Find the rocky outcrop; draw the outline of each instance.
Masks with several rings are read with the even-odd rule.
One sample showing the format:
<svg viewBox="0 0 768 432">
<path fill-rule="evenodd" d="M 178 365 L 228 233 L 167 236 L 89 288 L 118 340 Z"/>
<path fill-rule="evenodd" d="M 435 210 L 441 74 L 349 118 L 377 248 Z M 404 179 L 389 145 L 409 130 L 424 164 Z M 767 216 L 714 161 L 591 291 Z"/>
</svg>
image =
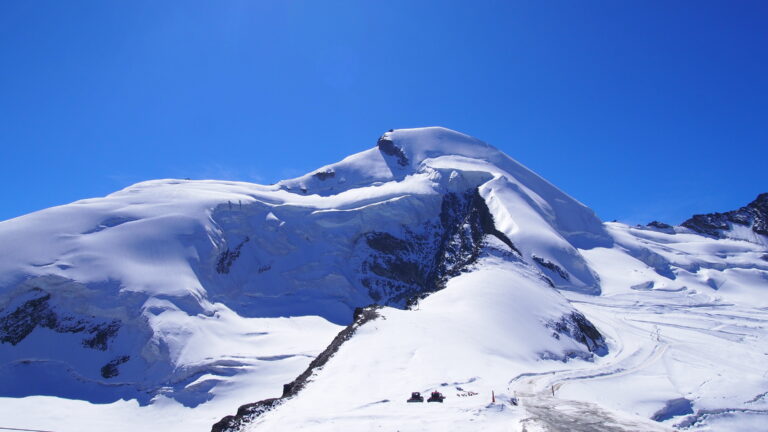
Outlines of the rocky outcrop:
<svg viewBox="0 0 768 432">
<path fill-rule="evenodd" d="M 332 169 L 327 169 L 327 170 L 314 173 L 313 176 L 314 177 L 322 181 L 335 177 L 335 171 Z"/>
<path fill-rule="evenodd" d="M 390 137 L 385 133 L 377 142 L 377 146 L 382 153 L 388 156 L 394 157 L 398 164 L 404 167 L 408 165 L 408 159 L 402 149 L 396 146 Z"/>
<path fill-rule="evenodd" d="M 109 362 L 101 368 L 101 377 L 109 379 L 118 376 L 119 372 L 118 368 L 121 364 L 125 363 L 130 360 L 130 356 L 124 355 L 116 358 Z"/>
<path fill-rule="evenodd" d="M 559 266 L 556 264 L 539 256 L 533 255 L 532 258 L 537 264 L 543 268 L 548 270 L 553 273 L 558 275 L 562 279 L 566 281 L 570 280 L 569 274 Z"/>
<path fill-rule="evenodd" d="M 232 265 L 237 259 L 240 255 L 242 247 L 251 239 L 249 237 L 245 237 L 233 250 L 228 248 L 221 252 L 218 258 L 216 268 L 217 273 L 222 274 L 228 273 Z"/>
<path fill-rule="evenodd" d="M 554 331 L 553 336 L 558 339 L 562 336 L 566 336 L 586 346 L 589 352 L 601 356 L 608 354 L 608 347 L 603 336 L 591 322 L 582 314 L 578 312 L 573 312 L 564 316 L 560 320 L 548 323 L 546 325 Z"/>
<path fill-rule="evenodd" d="M 33 288 L 23 292 L 11 300 L 0 313 L 0 343 L 8 343 L 16 346 L 38 327 L 50 329 L 58 333 L 75 333 L 85 335 L 81 341 L 82 346 L 101 351 L 106 351 L 111 341 L 121 328 L 121 322 L 116 320 L 106 321 L 99 321 L 91 317 L 70 315 L 57 312 L 50 304 L 51 294 L 39 288 Z"/>
<path fill-rule="evenodd" d="M 749 228 L 756 233 L 761 235 L 768 236 L 768 193 L 763 193 L 746 206 L 736 210 L 724 213 L 715 213 L 695 215 L 691 218 L 683 222 L 681 225 L 699 233 L 719 238 L 726 237 L 725 232 L 729 231 L 734 225 L 741 225 Z"/>
<path fill-rule="evenodd" d="M 649 227 L 664 230 L 668 230 L 673 228 L 672 226 L 663 222 L 657 221 L 654 220 L 646 225 Z"/>
<path fill-rule="evenodd" d="M 370 296 L 377 303 L 398 307 L 414 303 L 428 294 L 442 289 L 447 281 L 467 270 L 477 261 L 484 245 L 484 236 L 493 236 L 509 247 L 509 252 L 520 256 L 519 251 L 506 236 L 495 228 L 494 221 L 486 204 L 476 188 L 462 193 L 448 193 L 443 197 L 439 218 L 415 227 L 405 227 L 399 236 L 385 232 L 368 232 L 361 238 L 359 247 L 366 249 L 361 255 L 367 257 L 360 266 L 360 283 L 367 289 Z"/>
<path fill-rule="evenodd" d="M 213 425 L 211 432 L 230 432 L 239 431 L 243 426 L 262 414 L 283 403 L 287 399 L 295 396 L 310 382 L 310 377 L 326 364 L 340 348 L 342 344 L 351 338 L 360 326 L 379 317 L 378 306 L 374 305 L 364 308 L 357 308 L 354 313 L 353 322 L 339 333 L 324 351 L 319 354 L 310 364 L 306 370 L 290 383 L 284 385 L 282 395 L 278 398 L 270 398 L 241 406 L 235 415 L 225 417 Z"/>
</svg>

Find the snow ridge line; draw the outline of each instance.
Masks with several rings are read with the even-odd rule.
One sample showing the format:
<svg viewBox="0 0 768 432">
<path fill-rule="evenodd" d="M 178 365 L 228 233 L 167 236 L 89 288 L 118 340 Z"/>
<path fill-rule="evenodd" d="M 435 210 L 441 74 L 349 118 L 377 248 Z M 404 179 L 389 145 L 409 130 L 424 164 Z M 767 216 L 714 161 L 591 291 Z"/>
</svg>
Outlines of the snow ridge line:
<svg viewBox="0 0 768 432">
<path fill-rule="evenodd" d="M 370 321 L 376 320 L 380 315 L 378 311 L 382 306 L 373 305 L 363 308 L 356 308 L 354 313 L 353 322 L 339 332 L 326 349 L 321 352 L 310 364 L 304 372 L 291 382 L 283 386 L 283 392 L 280 397 L 266 399 L 253 403 L 244 405 L 239 408 L 234 416 L 227 416 L 212 426 L 211 432 L 233 432 L 241 430 L 243 426 L 249 423 L 262 414 L 275 408 L 286 400 L 295 396 L 304 388 L 313 374 L 327 363 L 344 343 L 352 337 L 359 327 Z"/>
</svg>

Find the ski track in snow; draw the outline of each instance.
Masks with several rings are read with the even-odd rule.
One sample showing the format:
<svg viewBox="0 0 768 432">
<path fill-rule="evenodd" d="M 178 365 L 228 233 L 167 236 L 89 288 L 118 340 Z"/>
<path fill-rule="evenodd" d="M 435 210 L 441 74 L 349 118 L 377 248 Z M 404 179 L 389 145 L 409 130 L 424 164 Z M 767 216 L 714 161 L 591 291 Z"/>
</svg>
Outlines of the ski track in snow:
<svg viewBox="0 0 768 432">
<path fill-rule="evenodd" d="M 612 347 L 616 352 L 602 362 L 600 367 L 573 369 L 560 369 L 515 377 L 509 383 L 507 393 L 516 396 L 526 411 L 527 416 L 521 422 L 525 430 L 538 426 L 547 431 L 558 432 L 615 432 L 639 430 L 656 431 L 666 431 L 671 429 L 649 422 L 641 422 L 618 418 L 613 414 L 593 403 L 560 398 L 555 396 L 564 386 L 571 382 L 608 378 L 614 378 L 634 373 L 659 360 L 669 345 L 660 341 L 654 344 L 649 353 L 646 346 L 626 354 L 622 343 L 618 340 L 616 346 Z"/>
<path fill-rule="evenodd" d="M 614 379 L 640 372 L 663 359 L 669 350 L 686 341 L 672 341 L 657 330 L 665 326 L 722 338 L 728 341 L 741 341 L 743 336 L 755 340 L 768 326 L 768 318 L 751 317 L 740 314 L 702 313 L 701 308 L 709 305 L 675 306 L 674 313 L 686 313 L 684 320 L 699 317 L 707 319 L 698 326 L 677 324 L 646 318 L 659 315 L 648 310 L 598 303 L 582 302 L 609 312 L 613 320 L 624 321 L 624 333 L 628 331 L 627 324 L 640 335 L 646 334 L 655 342 L 651 347 L 644 346 L 629 353 L 621 338 L 614 340 L 613 354 L 604 360 L 598 368 L 560 369 L 532 374 L 523 374 L 512 379 L 507 391 L 519 398 L 528 415 L 522 422 L 526 426 L 538 425 L 549 431 L 593 431 L 672 430 L 659 424 L 639 423 L 616 419 L 614 414 L 609 413 L 592 403 L 561 398 L 556 396 L 566 386 L 572 383 L 605 379 Z M 678 417 L 673 423 L 680 427 L 697 429 L 706 425 L 707 419 L 711 424 L 720 416 L 731 416 L 735 414 L 768 416 L 768 409 L 735 408 L 703 409 L 690 416 Z M 718 326 L 742 325 L 750 331 L 736 333 L 717 330 Z M 763 399 L 765 392 L 744 403 L 750 403 Z M 741 337 L 734 340 L 730 335 L 737 335 Z M 639 319 L 632 316 L 640 316 L 646 319 Z M 711 305 L 716 309 L 722 305 Z M 609 323 L 602 322 L 602 327 Z M 616 323 L 614 327 L 622 327 Z"/>
</svg>

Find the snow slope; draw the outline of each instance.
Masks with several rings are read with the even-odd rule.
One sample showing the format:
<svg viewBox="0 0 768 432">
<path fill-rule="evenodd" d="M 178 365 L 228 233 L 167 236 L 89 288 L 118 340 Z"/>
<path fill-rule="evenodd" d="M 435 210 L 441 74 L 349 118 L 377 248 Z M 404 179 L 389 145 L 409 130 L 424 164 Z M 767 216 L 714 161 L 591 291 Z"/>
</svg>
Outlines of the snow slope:
<svg viewBox="0 0 768 432">
<path fill-rule="evenodd" d="M 359 428 L 366 430 L 575 430 L 594 431 L 643 430 L 751 431 L 766 430 L 768 373 L 766 368 L 768 311 L 766 300 L 768 265 L 762 258 L 766 250 L 760 244 L 688 234 L 666 233 L 614 223 L 606 225 L 615 245 L 580 251 L 601 278 L 604 293 L 599 296 L 563 291 L 564 299 L 554 299 L 539 278 L 527 277 L 524 266 L 497 254 L 484 257 L 472 271 L 450 280 L 446 289 L 426 298 L 415 311 L 384 310 L 380 319 L 365 324 L 326 366 L 317 370 L 303 392 L 285 401 L 272 410 L 252 418 L 242 431 L 294 430 L 320 431 Z M 563 313 L 562 307 L 577 308 L 607 337 L 608 354 L 551 361 L 533 353 L 562 352 L 561 340 L 552 339 L 537 326 L 547 314 Z M 440 406 L 405 402 L 411 391 L 429 392 L 437 390 L 448 396 Z"/>
<path fill-rule="evenodd" d="M 280 395 L 281 386 L 301 374 L 352 319 L 355 308 L 375 303 L 384 305 L 379 318 L 360 326 L 323 366 L 314 368 L 302 389 L 244 427 L 255 430 L 384 428 L 465 430 L 481 423 L 490 429 L 615 430 L 660 430 L 685 421 L 693 428 L 745 425 L 764 418 L 766 378 L 759 365 L 765 354 L 766 243 L 763 236 L 704 236 L 686 228 L 631 227 L 602 223 L 591 210 L 495 148 L 463 134 L 439 127 L 389 131 L 370 149 L 298 178 L 267 186 L 236 182 L 161 180 L 140 183 L 105 197 L 79 201 L 0 223 L 0 410 L 1 426 L 54 430 L 154 429 L 205 430 L 239 405 Z M 443 390 L 449 397 L 441 406 L 405 404 L 409 391 Z M 31 419 L 26 413 L 44 402 L 51 412 Z M 740 367 L 732 358 L 749 359 L 751 367 Z M 580 423 L 597 418 L 604 429 Z M 508 401 L 517 394 L 522 404 L 513 407 Z M 61 418 L 76 411 L 77 423 Z M 490 390 L 500 397 L 489 405 Z"/>
<path fill-rule="evenodd" d="M 503 252 L 503 246 L 490 240 L 474 270 L 451 279 L 445 288 L 422 301 L 415 310 L 382 309 L 379 318 L 360 327 L 355 336 L 342 346 L 330 362 L 315 374 L 305 390 L 249 424 L 244 430 L 313 430 L 322 431 L 345 430 L 508 430 L 515 425 L 519 431 L 525 419 L 523 410 L 508 403 L 514 393 L 507 391 L 505 384 L 514 374 L 540 372 L 559 364 L 591 365 L 596 357 L 574 339 L 558 332 L 555 323 L 576 312 L 564 297 L 550 287 L 525 264 L 512 260 Z M 432 391 L 441 391 L 448 397 L 443 404 L 404 402 L 412 390 L 427 395 Z M 652 424 L 644 419 L 630 419 L 627 424 Z M 491 391 L 496 391 L 497 404 L 491 404 Z"/>
</svg>

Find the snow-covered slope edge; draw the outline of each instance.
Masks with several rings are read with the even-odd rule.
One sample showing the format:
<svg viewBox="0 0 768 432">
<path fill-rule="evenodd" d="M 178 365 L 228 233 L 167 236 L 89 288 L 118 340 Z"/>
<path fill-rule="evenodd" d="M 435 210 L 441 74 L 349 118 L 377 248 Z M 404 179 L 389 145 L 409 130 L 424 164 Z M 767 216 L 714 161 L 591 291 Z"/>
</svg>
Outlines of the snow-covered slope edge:
<svg viewBox="0 0 768 432">
<path fill-rule="evenodd" d="M 344 345 L 332 344 L 333 357 L 304 373 L 300 392 L 290 384 L 280 399 L 271 399 L 241 407 L 236 416 L 225 418 L 214 426 L 213 431 L 258 430 L 333 430 L 385 428 L 394 430 L 412 426 L 403 416 L 403 396 L 410 390 L 434 390 L 453 391 L 456 386 L 465 385 L 477 392 L 489 393 L 495 382 L 506 379 L 506 370 L 530 370 L 531 364 L 540 363 L 538 367 L 563 362 L 592 363 L 596 355 L 607 355 L 607 345 L 599 331 L 543 280 L 535 268 L 522 262 L 498 238 L 488 235 L 483 238 L 481 256 L 471 269 L 447 281 L 446 288 L 423 299 L 412 309 L 377 308 L 366 320 L 354 324 L 354 332 L 344 333 Z M 447 425 L 468 427 L 475 417 L 459 411 L 452 416 L 421 415 L 434 431 Z M 500 392 L 499 398 L 508 397 Z"/>
<path fill-rule="evenodd" d="M 713 236 L 717 238 L 730 238 L 741 239 L 768 245 L 768 193 L 759 194 L 755 200 L 740 209 L 723 213 L 713 213 L 701 215 L 696 215 L 685 221 L 681 225 L 701 234 Z"/>
<path fill-rule="evenodd" d="M 507 324 L 543 323 L 527 299 L 554 307 L 559 301 L 542 298 L 547 292 L 540 278 L 520 279 L 531 270 L 494 237 L 485 236 L 496 248 L 486 246 L 473 268 L 448 282 L 446 289 L 425 298 L 413 311 L 381 310 L 381 318 L 362 327 L 325 367 L 314 371 L 304 393 L 289 395 L 257 410 L 248 411 L 226 430 L 336 430 L 353 428 L 407 430 L 576 430 L 607 431 L 668 430 L 669 425 L 684 430 L 739 431 L 763 430 L 768 407 L 765 395 L 768 383 L 763 366 L 768 352 L 768 317 L 765 293 L 768 288 L 768 251 L 758 242 L 698 235 L 685 228 L 635 227 L 614 223 L 605 225 L 613 240 L 612 245 L 581 250 L 591 268 L 600 275 L 604 292 L 598 297 L 563 290 L 564 295 L 604 332 L 610 351 L 606 356 L 552 363 L 524 355 L 543 351 L 533 346 L 548 339 L 527 327 L 516 340 Z M 439 390 L 449 397 L 436 409 L 405 402 L 411 391 L 429 392 Z M 504 300 L 522 301 L 522 309 L 508 303 Z M 519 289 L 538 285 L 534 292 Z M 496 403 L 487 399 L 494 390 Z M 493 293 L 486 297 L 478 294 L 486 290 Z"/>
<path fill-rule="evenodd" d="M 105 404 L 128 399 L 150 407 L 170 399 L 187 407 L 211 406 L 228 394 L 245 394 L 244 381 L 259 382 L 246 401 L 271 395 L 275 387 L 304 369 L 350 319 L 355 308 L 375 303 L 401 308 L 429 293 L 441 290 L 449 280 L 477 263 L 482 238 L 490 235 L 548 285 L 577 292 L 599 293 L 599 282 L 576 247 L 607 245 L 611 241 L 594 213 L 499 151 L 468 136 L 441 128 L 392 131 L 382 136 L 375 147 L 303 177 L 268 186 L 234 182 L 161 180 L 140 183 L 103 198 L 88 199 L 0 223 L 0 379 L 0 397 L 49 395 Z"/>
<path fill-rule="evenodd" d="M 312 374 L 324 366 L 338 350 L 344 342 L 350 339 L 361 325 L 379 317 L 378 306 L 368 306 L 370 307 L 357 309 L 352 323 L 342 330 L 331 342 L 310 364 L 306 370 L 290 383 L 284 385 L 280 398 L 270 398 L 241 406 L 235 415 L 227 416 L 212 426 L 212 432 L 220 432 L 240 429 L 252 421 L 261 414 L 272 409 L 288 398 L 294 397 L 304 388 Z"/>
<path fill-rule="evenodd" d="M 635 227 L 599 221 L 593 212 L 499 151 L 468 136 L 438 127 L 385 133 L 375 147 L 301 177 L 269 186 L 232 182 L 162 180 L 140 183 L 108 196 L 45 210 L 0 224 L 0 416 L 6 424 L 41 430 L 65 430 L 77 416 L 77 430 L 204 430 L 244 403 L 278 397 L 281 387 L 306 371 L 306 386 L 247 427 L 279 429 L 284 423 L 300 429 L 357 429 L 360 424 L 404 430 L 468 430 L 481 423 L 486 429 L 651 430 L 673 427 L 694 430 L 759 430 L 766 420 L 768 380 L 765 375 L 768 261 L 765 243 L 729 231 L 720 236 L 700 234 L 686 227 Z M 380 303 L 379 318 L 364 324 L 319 368 L 329 343 L 350 321 L 355 308 Z M 404 400 L 411 391 L 442 390 L 448 397 L 443 405 L 407 405 Z M 490 405 L 490 390 L 500 397 Z"/>
</svg>

